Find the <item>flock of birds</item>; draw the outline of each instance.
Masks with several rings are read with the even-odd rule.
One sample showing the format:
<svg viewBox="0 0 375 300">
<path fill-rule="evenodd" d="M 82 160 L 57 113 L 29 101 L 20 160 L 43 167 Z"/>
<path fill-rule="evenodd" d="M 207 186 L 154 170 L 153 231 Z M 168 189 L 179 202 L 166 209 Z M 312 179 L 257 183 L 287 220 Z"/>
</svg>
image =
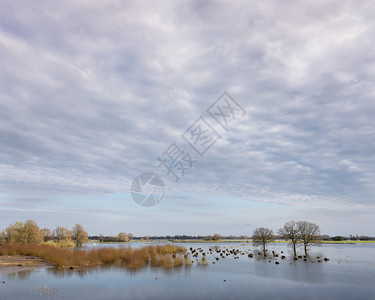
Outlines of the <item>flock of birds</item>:
<svg viewBox="0 0 375 300">
<path fill-rule="evenodd" d="M 208 263 L 207 259 L 208 255 L 213 255 L 215 260 L 211 262 L 214 264 L 221 259 L 228 257 L 233 257 L 234 259 L 238 259 L 242 256 L 246 255 L 250 258 L 254 258 L 254 257 L 258 260 L 263 260 L 268 259 L 270 263 L 272 262 L 271 258 L 273 258 L 276 265 L 280 264 L 279 258 L 283 260 L 287 259 L 282 250 L 280 254 L 274 251 L 270 251 L 266 250 L 266 255 L 259 251 L 251 251 L 251 249 L 243 250 L 232 248 L 234 249 L 227 249 L 229 248 L 221 249 L 217 247 L 206 250 L 199 247 L 197 248 L 190 247 L 189 252 L 184 254 L 184 258 L 188 259 L 190 255 L 195 258 L 199 263 L 199 255 L 201 255 L 201 260 L 204 264 Z M 322 258 L 319 256 L 316 257 L 316 261 L 311 257 L 310 258 L 301 255 L 294 257 L 295 262 L 296 261 L 302 258 L 304 262 L 309 260 L 313 263 L 317 262 L 320 263 L 324 261 L 329 261 L 328 257 Z M 229 281 L 223 278 L 223 282 L 227 282 Z M 175 253 L 172 258 L 176 258 Z M 158 280 L 159 276 L 154 279 Z M 292 265 L 292 262 L 288 263 Z M 191 261 L 194 263 L 194 260 Z"/>
<path fill-rule="evenodd" d="M 284 261 L 286 257 L 281 250 L 281 255 L 274 251 L 270 252 L 266 249 L 266 255 L 259 251 L 252 252 L 250 249 L 246 250 L 232 249 L 224 248 L 226 249 L 221 249 L 215 248 L 217 249 L 210 248 L 206 251 L 199 247 L 195 249 L 192 247 L 190 247 L 190 254 L 197 259 L 200 253 L 202 262 L 207 262 L 206 255 L 214 255 L 215 260 L 218 261 L 222 258 L 223 259 L 227 257 L 232 257 L 235 259 L 239 259 L 239 257 L 247 255 L 249 258 L 253 258 L 255 255 L 258 260 L 274 258 L 275 260 L 275 264 L 280 264 L 280 261 L 276 260 L 280 257 Z M 316 256 L 316 261 L 310 257 L 311 262 L 313 263 L 317 262 L 320 263 L 323 261 L 328 261 L 328 258 L 321 258 L 320 256 Z M 307 262 L 308 257 L 300 255 L 295 257 L 294 256 L 294 260 L 302 259 Z M 185 258 L 188 258 L 189 254 L 185 254 Z M 269 260 L 270 263 L 273 260 Z M 215 264 L 215 261 L 211 263 Z"/>
</svg>

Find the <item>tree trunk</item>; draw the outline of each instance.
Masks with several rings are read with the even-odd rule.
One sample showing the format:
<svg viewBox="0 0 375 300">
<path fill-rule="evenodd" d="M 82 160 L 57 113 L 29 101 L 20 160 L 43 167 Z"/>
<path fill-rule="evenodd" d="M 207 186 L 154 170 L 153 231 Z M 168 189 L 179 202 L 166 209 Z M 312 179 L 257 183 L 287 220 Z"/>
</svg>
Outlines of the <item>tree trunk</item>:
<svg viewBox="0 0 375 300">
<path fill-rule="evenodd" d="M 297 256 L 296 251 L 296 243 L 294 241 L 293 245 L 294 255 L 295 258 Z"/>
<path fill-rule="evenodd" d="M 305 255 L 307 258 L 307 244 L 304 244 Z"/>
<path fill-rule="evenodd" d="M 263 248 L 264 258 L 266 255 L 266 244 L 263 244 Z"/>
</svg>

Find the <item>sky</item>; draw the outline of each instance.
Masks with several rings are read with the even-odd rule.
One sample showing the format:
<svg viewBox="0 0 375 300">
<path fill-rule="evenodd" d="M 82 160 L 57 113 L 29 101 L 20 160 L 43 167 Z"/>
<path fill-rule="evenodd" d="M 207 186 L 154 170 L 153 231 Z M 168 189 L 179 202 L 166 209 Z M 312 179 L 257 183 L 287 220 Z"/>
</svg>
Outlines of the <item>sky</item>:
<svg viewBox="0 0 375 300">
<path fill-rule="evenodd" d="M 2 0 L 0 7 L 0 230 L 17 221 L 35 220 L 41 228 L 82 224 L 90 235 L 116 235 L 120 232 L 132 232 L 135 236 L 189 234 L 251 235 L 256 227 L 267 227 L 276 231 L 287 221 L 305 220 L 319 224 L 322 234 L 375 236 L 375 79 L 375 1 L 334 0 L 308 1 L 144 1 L 35 1 Z M 146 207 L 137 204 L 131 197 L 132 182 L 143 173 L 156 174 L 165 187 L 164 195 L 157 205 Z M 222 127 L 209 112 L 209 107 L 224 109 L 228 126 Z M 193 142 L 192 128 L 201 128 L 201 135 L 194 135 L 194 142 L 209 149 L 202 155 L 188 141 Z M 180 156 L 177 164 L 162 163 L 171 149 Z M 168 169 L 168 165 L 178 176 L 178 180 Z M 201 140 L 207 130 L 211 135 Z M 185 165 L 184 174 L 178 167 Z"/>
</svg>

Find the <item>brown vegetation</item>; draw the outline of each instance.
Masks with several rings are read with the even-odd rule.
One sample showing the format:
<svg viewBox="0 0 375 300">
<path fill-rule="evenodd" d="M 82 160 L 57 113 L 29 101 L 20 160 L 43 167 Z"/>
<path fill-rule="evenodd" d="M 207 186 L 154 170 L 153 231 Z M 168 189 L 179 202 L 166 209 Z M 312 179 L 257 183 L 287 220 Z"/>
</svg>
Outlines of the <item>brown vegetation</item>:
<svg viewBox="0 0 375 300">
<path fill-rule="evenodd" d="M 132 269 L 142 268 L 147 266 L 168 268 L 177 267 L 190 264 L 190 260 L 186 255 L 186 248 L 169 244 L 165 245 L 150 246 L 134 249 L 129 247 L 119 248 L 104 248 L 84 250 L 82 249 L 76 249 L 72 250 L 48 245 L 22 244 L 5 243 L 0 246 L 0 256 L 13 256 L 17 255 L 34 256 L 45 259 L 46 262 L 54 265 L 59 268 L 69 268 L 86 267 L 102 265 L 109 265 L 113 264 L 117 266 L 121 266 Z"/>
</svg>

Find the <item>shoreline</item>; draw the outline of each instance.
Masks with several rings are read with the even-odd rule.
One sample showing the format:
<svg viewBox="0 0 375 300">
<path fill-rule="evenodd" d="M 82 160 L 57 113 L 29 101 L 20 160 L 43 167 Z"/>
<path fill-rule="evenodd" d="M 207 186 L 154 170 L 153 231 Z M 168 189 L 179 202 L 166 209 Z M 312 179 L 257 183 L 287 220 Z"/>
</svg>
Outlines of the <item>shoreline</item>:
<svg viewBox="0 0 375 300">
<path fill-rule="evenodd" d="M 48 267 L 48 265 L 44 259 L 36 257 L 37 256 L 30 256 L 16 255 L 14 256 L 0 256 L 0 273 L 3 274 L 15 273 L 16 272 L 33 270 L 37 268 L 46 267 Z"/>
<path fill-rule="evenodd" d="M 167 240 L 169 241 L 161 240 L 152 240 L 146 242 L 150 242 L 148 243 L 158 242 L 177 243 L 214 243 L 212 244 L 219 243 L 237 243 L 250 244 L 254 242 L 251 240 Z M 375 241 L 319 241 L 310 244 L 342 244 L 346 245 L 359 244 L 368 244 L 375 243 Z M 276 240 L 272 242 L 271 243 L 279 244 L 290 243 L 289 241 L 281 240 Z M 122 243 L 120 242 L 97 242 L 101 244 L 111 243 L 115 244 L 118 243 Z M 139 241 L 135 241 L 133 242 L 137 242 Z"/>
</svg>

